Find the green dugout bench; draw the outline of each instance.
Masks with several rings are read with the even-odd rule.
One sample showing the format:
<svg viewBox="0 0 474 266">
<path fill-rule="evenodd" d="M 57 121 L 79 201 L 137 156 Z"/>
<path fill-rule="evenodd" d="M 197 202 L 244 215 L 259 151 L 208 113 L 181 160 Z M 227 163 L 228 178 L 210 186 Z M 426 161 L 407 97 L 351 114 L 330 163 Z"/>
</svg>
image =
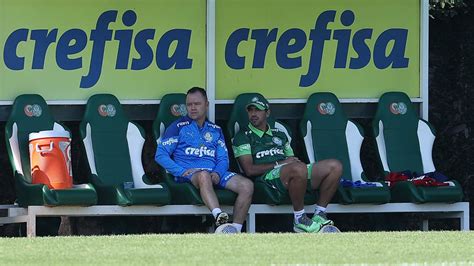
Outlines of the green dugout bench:
<svg viewBox="0 0 474 266">
<path fill-rule="evenodd" d="M 38 95 L 22 95 L 15 100 L 9 120 L 5 129 L 8 154 L 14 171 L 17 195 L 17 204 L 0 206 L 8 214 L 0 219 L 0 224 L 27 222 L 27 236 L 36 236 L 36 217 L 71 216 L 139 216 L 210 215 L 209 210 L 204 206 L 197 190 L 189 184 L 178 184 L 164 171 L 164 183 L 152 184 L 144 173 L 141 158 L 145 133 L 141 128 L 126 117 L 119 102 L 113 95 L 101 94 L 89 98 L 80 128 L 81 137 L 89 170 L 89 184 L 78 184 L 69 189 L 61 190 L 50 189 L 45 185 L 31 183 L 28 149 L 28 133 L 57 128 L 67 129 L 54 121 L 44 100 Z M 418 187 L 409 182 L 400 182 L 390 187 L 379 181 L 374 186 L 360 187 L 340 187 L 334 200 L 328 207 L 328 213 L 424 213 L 422 229 L 428 231 L 428 219 L 433 218 L 460 218 L 460 230 L 469 230 L 469 202 L 463 202 L 462 189 L 456 181 L 450 180 L 448 186 L 438 187 Z M 418 118 L 408 97 L 401 93 L 386 93 L 381 97 L 373 124 L 374 135 L 381 164 L 385 172 L 410 170 L 422 173 L 436 170 L 432 161 L 431 152 L 434 139 L 434 132 L 428 123 Z M 343 180 L 366 183 L 374 181 L 364 173 L 360 159 L 360 148 L 365 134 L 360 126 L 348 119 L 335 95 L 328 93 L 315 93 L 308 99 L 300 126 L 300 132 L 303 137 L 308 163 L 328 158 L 338 158 L 344 165 Z M 283 195 L 255 180 L 254 200 L 249 210 L 247 222 L 247 232 L 255 232 L 257 214 L 289 214 L 293 212 L 288 195 Z M 167 125 L 185 113 L 184 94 L 171 94 L 163 97 L 153 127 L 154 138 L 158 141 Z M 227 123 L 226 134 L 231 138 L 248 124 L 247 116 L 244 106 L 255 94 L 248 93 L 237 96 Z M 231 213 L 236 194 L 225 190 L 218 190 L 217 194 L 224 210 Z M 305 199 L 305 210 L 312 213 L 316 197 L 307 192 Z M 24 110 L 27 105 L 41 107 L 41 115 L 31 115 Z M 271 117 L 270 122 L 285 129 L 291 140 L 292 132 L 281 122 Z M 133 187 L 123 186 L 133 181 Z"/>
</svg>

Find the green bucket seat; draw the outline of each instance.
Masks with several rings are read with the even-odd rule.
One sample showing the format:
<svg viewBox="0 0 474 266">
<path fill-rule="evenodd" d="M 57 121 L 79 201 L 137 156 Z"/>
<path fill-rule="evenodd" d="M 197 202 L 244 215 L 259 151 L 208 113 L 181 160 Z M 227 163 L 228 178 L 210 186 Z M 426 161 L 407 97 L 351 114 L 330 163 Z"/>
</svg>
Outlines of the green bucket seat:
<svg viewBox="0 0 474 266">
<path fill-rule="evenodd" d="M 260 93 L 242 93 L 236 98 L 226 128 L 228 136 L 233 140 L 234 136 L 241 130 L 247 130 L 249 121 L 246 109 L 247 103 L 253 98 L 258 96 L 259 97 L 264 98 Z M 292 204 L 288 193 L 281 193 L 276 189 L 268 185 L 259 178 L 254 179 L 254 186 L 253 203 L 267 204 L 272 205 L 277 205 Z M 291 144 L 292 136 L 290 129 L 283 123 L 276 120 L 271 115 L 267 120 L 271 127 L 279 128 L 286 133 Z M 308 182 L 308 190 L 305 196 L 305 205 L 314 204 L 316 201 L 316 197 L 314 193 L 309 190 L 310 186 Z"/>
<path fill-rule="evenodd" d="M 45 101 L 40 95 L 32 94 L 25 94 L 17 97 L 13 104 L 10 116 L 6 124 L 5 131 L 6 146 L 15 177 L 15 185 L 17 196 L 17 201 L 20 206 L 39 205 L 55 206 L 66 205 L 78 205 L 85 206 L 97 204 L 97 195 L 94 187 L 89 184 L 73 185 L 73 188 L 63 189 L 51 189 L 47 186 L 42 184 L 32 184 L 29 150 L 29 134 L 33 132 L 46 131 L 44 130 L 68 131 L 68 129 L 55 122 Z"/>
<path fill-rule="evenodd" d="M 427 121 L 420 119 L 408 96 L 401 92 L 387 92 L 380 97 L 375 117 L 372 124 L 372 128 L 376 141 L 378 153 L 383 169 L 386 173 L 393 172 L 400 172 L 408 170 L 420 174 L 436 171 L 432 158 L 432 150 L 435 137 L 435 132 L 431 126 Z M 395 186 L 391 187 L 392 201 L 401 202 L 414 202 L 418 203 L 431 202 L 457 202 L 462 200 L 463 194 L 460 184 L 456 180 L 451 180 L 448 187 L 423 187 L 415 186 L 410 182 L 405 181 L 396 183 Z"/>
<path fill-rule="evenodd" d="M 161 137 L 164 133 L 166 128 L 174 121 L 178 119 L 179 117 L 187 115 L 186 104 L 185 105 L 186 95 L 182 93 L 174 93 L 172 94 L 167 94 L 161 99 L 157 116 L 153 124 L 153 130 L 156 141 L 158 142 Z M 172 204 L 183 205 L 189 204 L 194 205 L 204 205 L 198 189 L 189 183 L 179 183 L 175 182 L 174 177 L 169 174 L 163 169 L 162 169 L 165 176 L 165 183 L 169 186 L 172 196 Z M 216 189 L 215 191 L 220 204 L 225 205 L 234 205 L 237 194 L 231 191 L 224 189 Z"/>
<path fill-rule="evenodd" d="M 388 187 L 385 183 L 375 182 L 370 182 L 373 186 L 363 186 L 369 181 L 364 173 L 360 159 L 360 152 L 364 134 L 363 129 L 356 123 L 348 119 L 338 99 L 334 94 L 325 92 L 312 94 L 308 99 L 300 126 L 301 133 L 304 138 L 305 147 L 309 161 L 312 163 L 326 159 L 338 159 L 343 165 L 343 173 L 342 178 L 348 181 L 347 184 L 359 184 L 359 186 L 345 187 L 341 184 L 338 190 L 337 196 L 339 201 L 344 204 L 357 203 L 386 203 L 390 201 L 390 192 Z"/>
<path fill-rule="evenodd" d="M 80 131 L 90 172 L 90 179 L 97 191 L 100 204 L 111 204 L 124 206 L 131 205 L 165 205 L 170 203 L 170 194 L 166 184 L 151 184 L 143 169 L 142 160 L 142 151 L 145 140 L 144 130 L 138 125 L 130 121 L 124 113 L 121 105 L 115 96 L 108 94 L 95 94 L 88 99 L 83 119 L 80 125 Z"/>
</svg>

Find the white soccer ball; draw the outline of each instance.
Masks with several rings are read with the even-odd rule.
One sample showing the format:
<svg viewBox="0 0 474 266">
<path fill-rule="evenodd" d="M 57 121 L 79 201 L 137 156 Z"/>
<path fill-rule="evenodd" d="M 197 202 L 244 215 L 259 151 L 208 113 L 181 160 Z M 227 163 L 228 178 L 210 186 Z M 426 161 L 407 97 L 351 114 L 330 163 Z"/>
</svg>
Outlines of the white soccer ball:
<svg viewBox="0 0 474 266">
<path fill-rule="evenodd" d="M 320 229 L 319 233 L 340 233 L 340 231 L 336 226 L 330 225 L 326 225 L 324 226 Z"/>
<path fill-rule="evenodd" d="M 215 231 L 216 234 L 234 234 L 238 233 L 238 231 L 233 225 L 229 223 L 225 223 L 217 227 Z"/>
</svg>

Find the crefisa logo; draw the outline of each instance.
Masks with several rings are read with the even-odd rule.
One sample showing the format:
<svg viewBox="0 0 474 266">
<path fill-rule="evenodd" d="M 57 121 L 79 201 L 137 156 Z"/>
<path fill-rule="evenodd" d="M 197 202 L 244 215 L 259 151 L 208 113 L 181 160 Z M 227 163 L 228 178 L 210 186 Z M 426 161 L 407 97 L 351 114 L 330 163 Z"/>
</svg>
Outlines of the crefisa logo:
<svg viewBox="0 0 474 266">
<path fill-rule="evenodd" d="M 31 70 L 44 70 L 46 57 L 55 56 L 57 66 L 63 70 L 69 71 L 82 69 L 84 65 L 82 54 L 88 45 L 92 46 L 88 74 L 80 78 L 80 88 L 90 88 L 96 85 L 101 76 L 106 49 L 119 46 L 116 53 L 115 70 L 143 70 L 147 68 L 154 62 L 159 70 L 180 69 L 191 69 L 193 60 L 188 57 L 192 30 L 186 29 L 172 29 L 166 32 L 159 38 L 156 47 L 151 47 L 151 42 L 155 39 L 156 29 L 145 29 L 138 31 L 130 28 L 137 22 L 137 14 L 132 10 L 128 10 L 122 14 L 121 24 L 127 28 L 114 30 L 109 27 L 117 21 L 118 10 L 108 10 L 99 15 L 95 28 L 89 33 L 79 28 L 68 29 L 61 33 L 58 28 L 50 29 L 33 29 L 23 28 L 17 29 L 10 33 L 6 39 L 3 52 L 5 65 L 9 70 L 20 71 L 25 69 L 25 57 L 32 60 Z M 22 48 L 26 42 L 34 42 L 34 49 L 32 54 L 21 54 Z M 131 54 L 139 55 L 130 60 Z M 115 29 L 121 26 L 113 25 Z"/>
<path fill-rule="evenodd" d="M 98 113 L 103 117 L 114 117 L 116 114 L 116 110 L 114 105 L 110 104 L 104 105 L 106 104 L 103 104 L 98 107 Z"/>
<path fill-rule="evenodd" d="M 374 28 L 366 27 L 358 29 L 353 25 L 356 20 L 356 14 L 351 10 L 345 10 L 341 12 L 334 10 L 328 10 L 323 12 L 317 17 L 313 28 L 307 33 L 304 29 L 296 28 L 290 28 L 283 32 L 277 28 L 239 28 L 229 34 L 225 49 L 225 61 L 228 67 L 236 70 L 243 69 L 250 65 L 254 69 L 263 69 L 266 62 L 269 47 L 276 46 L 275 62 L 281 69 L 293 69 L 306 68 L 302 62 L 308 63 L 307 73 L 300 76 L 299 87 L 310 87 L 318 81 L 323 65 L 323 59 L 333 58 L 332 62 L 334 69 L 363 69 L 372 62 L 376 68 L 381 70 L 389 68 L 395 69 L 408 68 L 409 60 L 405 55 L 409 30 L 404 28 L 389 28 L 375 36 Z M 337 42 L 335 53 L 329 57 L 325 55 L 325 45 L 331 42 Z M 301 53 L 308 45 L 310 48 L 309 59 L 303 60 Z M 254 50 L 249 52 L 239 48 L 240 44 L 254 46 Z M 338 19 L 344 28 L 335 28 L 333 24 Z M 352 49 L 357 55 L 353 56 L 349 53 Z M 253 55 L 253 61 L 248 60 Z"/>
<path fill-rule="evenodd" d="M 192 29 L 175 28 L 169 29 L 160 36 L 156 36 L 157 28 L 136 29 L 135 25 L 138 19 L 136 12 L 130 9 L 123 13 L 119 22 L 119 10 L 108 10 L 98 15 L 95 29 L 82 29 L 77 26 L 71 29 L 47 28 L 31 29 L 26 27 L 15 29 L 7 35 L 3 49 L 3 61 L 8 70 L 21 71 L 28 67 L 34 70 L 44 70 L 46 58 L 54 57 L 57 67 L 62 70 L 69 71 L 84 69 L 84 75 L 80 78 L 79 87 L 85 89 L 94 87 L 101 78 L 105 55 L 115 55 L 115 59 L 106 57 L 107 62 L 115 63 L 114 69 L 140 71 L 148 68 L 154 63 L 157 70 L 164 71 L 172 69 L 181 70 L 193 68 L 193 60 L 189 55 L 192 33 Z M 230 69 L 239 70 L 249 66 L 253 69 L 265 69 L 269 47 L 276 46 L 275 63 L 282 69 L 307 69 L 307 73 L 302 72 L 298 83 L 299 87 L 308 87 L 317 83 L 323 66 L 323 59 L 334 58 L 331 63 L 334 69 L 362 69 L 372 63 L 376 69 L 384 70 L 388 68 L 395 69 L 408 68 L 409 60 L 405 53 L 409 33 L 408 29 L 393 27 L 376 34 L 372 27 L 356 28 L 356 14 L 351 10 L 326 10 L 318 15 L 310 29 L 292 28 L 283 31 L 278 28 L 237 28 L 228 35 L 224 49 L 225 63 Z M 327 56 L 328 50 L 323 48 L 330 42 L 337 42 L 335 53 Z M 33 53 L 25 53 L 23 47 L 30 42 L 34 44 Z M 306 48 L 310 49 L 308 58 L 303 60 L 301 53 Z M 253 52 L 238 48 L 242 46 L 254 45 Z M 84 62 L 84 54 L 90 55 L 90 62 Z M 25 58 L 32 62 L 30 67 L 25 65 Z M 342 27 L 334 26 L 339 20 Z M 84 64 L 90 65 L 86 71 Z M 349 51 L 355 51 L 354 56 Z"/>
<path fill-rule="evenodd" d="M 319 103 L 317 106 L 317 108 L 320 114 L 325 115 L 333 115 L 335 112 L 335 106 L 332 102 L 329 102 L 325 103 Z"/>
<path fill-rule="evenodd" d="M 403 102 L 398 102 L 400 103 L 393 102 L 395 103 L 391 103 L 389 108 L 391 113 L 397 115 L 401 114 L 402 115 L 406 114 L 407 110 L 407 105 Z"/>
<path fill-rule="evenodd" d="M 38 117 L 42 115 L 42 109 L 40 105 L 36 104 L 32 104 L 32 105 L 29 104 L 24 107 L 24 112 L 26 116 L 31 117 Z"/>
</svg>

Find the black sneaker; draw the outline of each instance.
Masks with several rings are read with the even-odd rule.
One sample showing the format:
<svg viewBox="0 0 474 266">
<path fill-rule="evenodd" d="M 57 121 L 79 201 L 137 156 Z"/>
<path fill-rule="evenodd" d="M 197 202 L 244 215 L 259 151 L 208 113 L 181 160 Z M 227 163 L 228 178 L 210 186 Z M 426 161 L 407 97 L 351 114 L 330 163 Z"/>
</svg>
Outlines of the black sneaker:
<svg viewBox="0 0 474 266">
<path fill-rule="evenodd" d="M 222 212 L 218 214 L 215 219 L 215 224 L 217 227 L 223 224 L 228 223 L 229 219 L 229 215 L 225 212 Z"/>
</svg>

